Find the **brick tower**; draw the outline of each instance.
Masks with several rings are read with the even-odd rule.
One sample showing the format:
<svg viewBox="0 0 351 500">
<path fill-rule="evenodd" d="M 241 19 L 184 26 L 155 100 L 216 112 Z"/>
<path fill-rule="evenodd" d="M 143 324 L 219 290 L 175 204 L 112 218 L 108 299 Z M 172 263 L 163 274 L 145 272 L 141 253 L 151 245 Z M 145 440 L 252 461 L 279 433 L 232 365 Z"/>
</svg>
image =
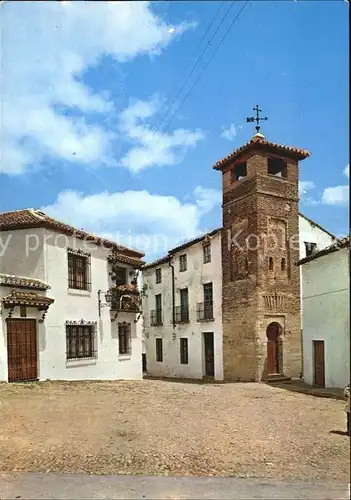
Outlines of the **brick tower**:
<svg viewBox="0 0 351 500">
<path fill-rule="evenodd" d="M 298 377 L 301 371 L 300 292 L 300 280 L 299 269 L 295 264 L 299 258 L 298 193 L 298 162 L 309 156 L 308 151 L 269 142 L 258 132 L 249 142 L 215 164 L 214 169 L 222 171 L 223 208 L 222 257 L 222 275 L 223 349 L 224 379 L 236 381 L 257 381 L 274 376 Z"/>
</svg>

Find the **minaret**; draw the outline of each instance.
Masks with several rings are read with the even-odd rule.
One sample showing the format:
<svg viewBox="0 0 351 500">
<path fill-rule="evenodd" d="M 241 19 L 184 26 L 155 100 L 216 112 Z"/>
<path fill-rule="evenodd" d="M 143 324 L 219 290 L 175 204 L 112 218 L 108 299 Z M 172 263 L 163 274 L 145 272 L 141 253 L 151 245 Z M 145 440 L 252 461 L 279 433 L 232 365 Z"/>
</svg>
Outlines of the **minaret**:
<svg viewBox="0 0 351 500">
<path fill-rule="evenodd" d="M 258 131 L 251 140 L 214 165 L 214 169 L 222 172 L 223 205 L 222 260 L 222 303 L 224 380 L 238 380 L 254 381 L 281 376 L 298 377 L 301 371 L 300 290 L 299 268 L 295 264 L 299 258 L 298 174 L 299 162 L 309 156 L 309 151 L 270 142 Z"/>
</svg>

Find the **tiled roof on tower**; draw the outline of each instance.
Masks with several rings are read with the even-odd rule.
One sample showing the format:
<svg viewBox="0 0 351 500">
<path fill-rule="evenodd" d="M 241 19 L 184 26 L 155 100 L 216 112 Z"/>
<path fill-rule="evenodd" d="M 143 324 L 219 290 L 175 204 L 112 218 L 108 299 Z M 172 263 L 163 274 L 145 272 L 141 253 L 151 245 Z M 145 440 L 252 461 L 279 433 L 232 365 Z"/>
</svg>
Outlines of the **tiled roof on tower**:
<svg viewBox="0 0 351 500">
<path fill-rule="evenodd" d="M 276 153 L 278 152 L 282 155 L 294 158 L 298 160 L 302 160 L 310 156 L 310 154 L 307 150 L 289 146 L 284 145 L 266 140 L 262 134 L 258 133 L 253 136 L 251 140 L 246 143 L 242 146 L 238 148 L 228 155 L 220 160 L 212 167 L 217 170 L 221 170 L 231 162 L 237 159 L 241 156 L 253 149 L 260 150 L 260 151 L 265 150 L 271 151 Z"/>
</svg>

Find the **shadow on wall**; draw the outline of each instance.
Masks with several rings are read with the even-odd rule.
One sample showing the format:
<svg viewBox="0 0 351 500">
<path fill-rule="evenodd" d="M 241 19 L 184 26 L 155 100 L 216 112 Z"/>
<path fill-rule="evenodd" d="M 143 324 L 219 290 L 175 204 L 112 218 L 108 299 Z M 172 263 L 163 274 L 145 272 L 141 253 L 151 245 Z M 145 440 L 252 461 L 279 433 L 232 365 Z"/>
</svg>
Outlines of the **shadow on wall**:
<svg viewBox="0 0 351 500">
<path fill-rule="evenodd" d="M 46 341 L 46 330 L 48 329 L 52 330 L 56 328 L 57 329 L 60 327 L 45 327 L 45 322 L 41 324 L 42 323 L 37 322 L 38 326 L 38 343 L 39 351 L 43 353 L 46 349 L 47 344 Z M 55 335 L 55 333 L 52 334 Z"/>
<path fill-rule="evenodd" d="M 267 357 L 266 352 L 265 352 L 265 356 L 263 368 L 262 372 L 261 377 L 262 380 L 266 380 L 268 377 L 268 372 Z M 266 351 L 266 345 L 265 347 L 265 351 Z"/>
<path fill-rule="evenodd" d="M 104 337 L 103 324 L 102 318 L 100 317 L 98 321 L 98 330 L 100 338 L 100 343 L 102 342 Z M 112 327 L 111 335 L 112 335 L 113 329 Z"/>
</svg>

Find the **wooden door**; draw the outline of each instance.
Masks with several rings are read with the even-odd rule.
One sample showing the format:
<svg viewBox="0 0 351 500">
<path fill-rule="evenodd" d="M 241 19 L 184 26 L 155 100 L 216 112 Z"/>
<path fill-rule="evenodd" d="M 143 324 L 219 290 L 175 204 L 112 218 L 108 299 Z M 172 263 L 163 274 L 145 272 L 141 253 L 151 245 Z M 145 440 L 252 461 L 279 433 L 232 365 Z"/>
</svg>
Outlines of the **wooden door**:
<svg viewBox="0 0 351 500">
<path fill-rule="evenodd" d="M 266 333 L 267 339 L 267 369 L 268 375 L 279 374 L 282 366 L 280 358 L 281 358 L 282 351 L 279 339 L 281 332 L 281 327 L 277 322 L 273 322 L 268 325 Z"/>
<path fill-rule="evenodd" d="M 276 374 L 277 372 L 277 342 L 274 340 L 268 340 L 267 343 L 267 368 L 268 374 Z"/>
<path fill-rule="evenodd" d="M 146 353 L 142 353 L 142 369 L 143 373 L 146 373 L 147 371 L 147 360 Z"/>
<path fill-rule="evenodd" d="M 36 326 L 36 320 L 28 319 L 6 319 L 7 329 L 7 341 L 8 363 L 8 378 L 9 382 L 14 381 L 18 381 L 33 380 L 37 378 L 37 349 Z"/>
<path fill-rule="evenodd" d="M 322 387 L 325 387 L 325 369 L 324 346 L 324 341 L 313 341 L 314 363 L 314 385 Z"/>
<path fill-rule="evenodd" d="M 208 333 L 203 333 L 204 341 L 204 345 L 205 367 L 205 376 L 208 376 L 213 377 L 214 375 L 214 337 L 212 332 Z"/>
</svg>

